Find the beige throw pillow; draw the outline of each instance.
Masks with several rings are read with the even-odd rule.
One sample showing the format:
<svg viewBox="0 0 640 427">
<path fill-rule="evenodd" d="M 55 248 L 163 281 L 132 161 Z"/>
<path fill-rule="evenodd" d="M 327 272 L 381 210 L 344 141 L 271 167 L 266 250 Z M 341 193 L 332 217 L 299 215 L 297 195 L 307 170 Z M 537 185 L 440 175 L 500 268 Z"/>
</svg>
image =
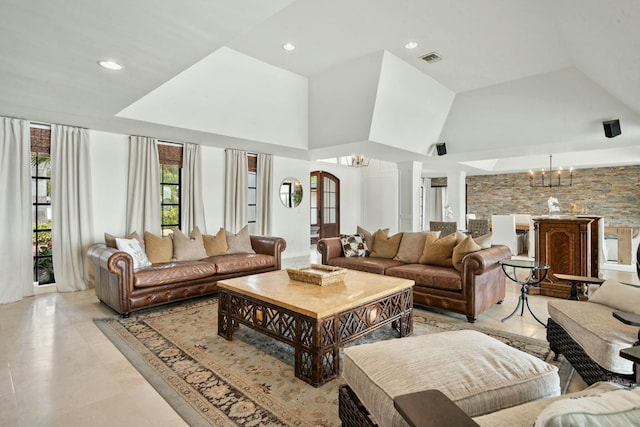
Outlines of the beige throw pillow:
<svg viewBox="0 0 640 427">
<path fill-rule="evenodd" d="M 116 238 L 116 246 L 118 250 L 128 253 L 133 259 L 133 267 L 134 271 L 138 270 L 138 269 L 150 266 L 151 264 L 140 242 L 136 238 L 128 239 Z"/>
<path fill-rule="evenodd" d="M 145 250 L 148 258 L 151 263 L 164 263 L 171 262 L 173 255 L 173 241 L 171 236 L 162 237 L 146 231 L 144 232 Z"/>
<path fill-rule="evenodd" d="M 207 256 L 204 246 L 202 235 L 198 228 L 196 226 L 188 237 L 178 227 L 174 227 L 173 232 L 173 246 L 174 258 L 178 261 L 188 261 L 199 260 L 207 257 Z"/>
<path fill-rule="evenodd" d="M 398 251 L 394 259 L 395 260 L 411 264 L 418 263 L 423 251 L 425 245 L 426 237 L 429 234 L 439 237 L 441 231 L 432 231 L 428 232 L 404 232 L 400 244 Z"/>
<path fill-rule="evenodd" d="M 357 225 L 357 229 L 356 233 L 362 235 L 365 241 L 368 251 L 367 255 L 373 250 L 375 237 L 375 233 L 371 233 L 363 228 Z M 378 231 L 382 230 L 386 233 L 390 232 L 389 231 L 389 227 L 385 229 L 379 229 Z"/>
<path fill-rule="evenodd" d="M 403 233 L 398 233 L 390 237 L 388 236 L 386 231 L 382 230 L 378 230 L 374 235 L 373 242 L 373 248 L 370 255 L 371 257 L 375 257 L 393 259 L 397 254 L 402 238 Z"/>
<path fill-rule="evenodd" d="M 481 246 L 477 244 L 471 236 L 467 236 L 465 239 L 454 247 L 452 255 L 452 262 L 455 269 L 462 272 L 462 260 L 467 254 L 481 250 Z"/>
<path fill-rule="evenodd" d="M 105 240 L 106 247 L 117 248 L 117 246 L 116 241 L 117 237 L 105 232 L 104 234 Z M 143 238 L 139 236 L 139 235 L 135 230 L 128 235 L 127 234 L 126 239 L 136 239 L 141 245 L 144 249 L 144 242 Z"/>
<path fill-rule="evenodd" d="M 238 253 L 255 253 L 252 247 L 249 233 L 247 225 L 242 228 L 236 235 L 225 229 L 225 234 L 228 247 L 231 254 Z"/>
<path fill-rule="evenodd" d="M 557 400 L 548 405 L 543 411 L 539 413 L 533 426 L 540 427 L 585 426 L 627 426 L 638 425 L 640 418 L 640 389 L 636 388 L 632 390 L 622 389 Z"/>
<path fill-rule="evenodd" d="M 589 302 L 596 303 L 608 306 L 614 309 L 635 314 L 640 315 L 640 286 L 622 283 L 614 280 L 606 280 L 599 288 L 595 290 L 589 299 Z"/>
<path fill-rule="evenodd" d="M 492 233 L 490 232 L 486 234 L 475 238 L 474 237 L 474 241 L 480 246 L 481 246 L 481 249 L 486 249 L 491 247 L 492 245 Z"/>
<path fill-rule="evenodd" d="M 419 263 L 423 264 L 436 265 L 446 267 L 453 267 L 452 257 L 453 255 L 453 250 L 456 244 L 456 233 L 439 238 L 431 235 L 426 236 L 425 246 L 421 257 L 420 258 Z"/>
<path fill-rule="evenodd" d="M 228 254 L 229 252 L 229 248 L 227 243 L 225 230 L 221 227 L 215 236 L 213 235 L 203 235 L 203 238 L 205 249 L 207 256 L 214 256 Z"/>
</svg>

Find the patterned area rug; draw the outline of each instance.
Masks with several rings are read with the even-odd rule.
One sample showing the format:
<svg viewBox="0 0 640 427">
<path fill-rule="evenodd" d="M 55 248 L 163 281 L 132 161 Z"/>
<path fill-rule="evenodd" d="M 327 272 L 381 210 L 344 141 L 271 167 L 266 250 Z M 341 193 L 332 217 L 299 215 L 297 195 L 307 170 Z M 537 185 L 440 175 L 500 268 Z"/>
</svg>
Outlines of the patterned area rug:
<svg viewBox="0 0 640 427">
<path fill-rule="evenodd" d="M 338 388 L 344 381 L 341 377 L 318 388 L 313 387 L 294 377 L 293 348 L 243 326 L 234 332 L 234 340 L 229 342 L 217 335 L 217 298 L 206 298 L 134 314 L 128 319 L 115 318 L 96 320 L 96 324 L 141 373 L 185 420 L 190 426 L 339 426 L 338 409 Z M 560 368 L 562 390 L 571 382 L 573 369 L 562 359 L 554 363 L 547 342 L 474 325 L 430 311 L 414 309 L 414 334 L 427 334 L 450 330 L 473 329 L 486 333 L 514 347 L 555 364 Z M 380 340 L 396 338 L 396 333 L 390 328 L 383 328 L 351 344 L 355 345 Z"/>
</svg>

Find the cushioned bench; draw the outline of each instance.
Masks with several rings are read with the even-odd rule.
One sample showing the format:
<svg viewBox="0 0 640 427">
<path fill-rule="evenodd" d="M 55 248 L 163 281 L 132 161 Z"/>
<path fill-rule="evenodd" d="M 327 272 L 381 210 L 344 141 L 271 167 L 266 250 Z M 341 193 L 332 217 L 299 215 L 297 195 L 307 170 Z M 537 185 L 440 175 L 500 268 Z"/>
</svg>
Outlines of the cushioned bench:
<svg viewBox="0 0 640 427">
<path fill-rule="evenodd" d="M 463 330 L 424 335 L 391 340 L 356 346 L 345 349 L 343 375 L 347 384 L 340 392 L 339 400 L 341 420 L 344 426 L 377 425 L 367 420 L 367 416 L 354 415 L 352 409 L 363 405 L 380 426 L 403 426 L 407 425 L 393 405 L 393 397 L 428 389 L 438 389 L 452 400 L 469 416 L 478 416 L 538 399 L 560 395 L 560 383 L 556 367 L 477 331 Z"/>
</svg>

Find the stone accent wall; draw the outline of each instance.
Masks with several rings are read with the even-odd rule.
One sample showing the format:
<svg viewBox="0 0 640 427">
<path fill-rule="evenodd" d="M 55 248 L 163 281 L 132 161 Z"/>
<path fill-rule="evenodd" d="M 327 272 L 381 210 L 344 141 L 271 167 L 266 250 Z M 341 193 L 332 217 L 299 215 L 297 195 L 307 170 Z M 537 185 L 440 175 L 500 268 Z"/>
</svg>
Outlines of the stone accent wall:
<svg viewBox="0 0 640 427">
<path fill-rule="evenodd" d="M 558 215 L 583 214 L 603 216 L 605 225 L 640 227 L 640 165 L 631 166 L 584 169 L 574 170 L 573 186 L 556 188 L 532 188 L 529 184 L 529 173 L 470 176 L 466 176 L 467 190 L 467 212 L 476 214 L 478 218 L 490 219 L 492 214 L 521 214 L 542 215 L 548 214 L 547 199 L 552 196 L 558 199 L 560 208 Z"/>
</svg>

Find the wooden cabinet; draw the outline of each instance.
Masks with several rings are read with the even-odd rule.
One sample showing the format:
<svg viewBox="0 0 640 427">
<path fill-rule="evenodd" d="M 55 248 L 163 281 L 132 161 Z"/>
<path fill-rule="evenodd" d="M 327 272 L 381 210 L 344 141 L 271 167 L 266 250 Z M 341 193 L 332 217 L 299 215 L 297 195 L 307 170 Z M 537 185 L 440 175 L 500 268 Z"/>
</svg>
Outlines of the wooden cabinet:
<svg viewBox="0 0 640 427">
<path fill-rule="evenodd" d="M 537 262 L 549 265 L 547 277 L 539 286 L 539 293 L 543 295 L 565 298 L 570 296 L 570 285 L 566 282 L 557 281 L 552 278 L 554 273 L 584 276 L 598 277 L 599 269 L 598 261 L 600 217 L 590 216 L 581 216 L 577 217 L 537 217 L 533 219 L 535 238 L 535 258 Z"/>
</svg>

